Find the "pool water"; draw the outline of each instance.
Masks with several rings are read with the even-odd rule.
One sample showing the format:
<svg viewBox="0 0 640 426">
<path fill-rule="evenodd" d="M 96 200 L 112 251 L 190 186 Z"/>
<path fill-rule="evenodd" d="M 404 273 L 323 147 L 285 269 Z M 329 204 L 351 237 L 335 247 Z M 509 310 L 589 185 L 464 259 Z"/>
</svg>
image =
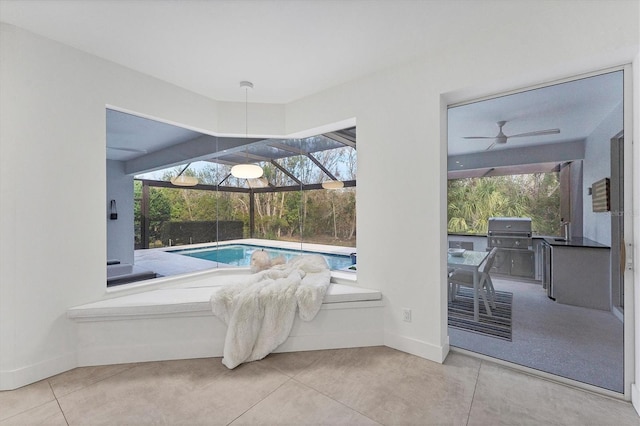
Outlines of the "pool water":
<svg viewBox="0 0 640 426">
<path fill-rule="evenodd" d="M 294 257 L 303 254 L 319 254 L 323 256 L 332 270 L 337 270 L 347 268 L 353 265 L 350 255 L 344 255 L 312 252 L 297 250 L 281 249 L 251 245 L 238 244 L 215 247 L 208 247 L 196 249 L 173 250 L 170 252 L 174 253 L 216 262 L 222 263 L 233 266 L 249 266 L 252 253 L 257 250 L 265 250 L 272 258 L 282 256 L 288 261 Z"/>
</svg>

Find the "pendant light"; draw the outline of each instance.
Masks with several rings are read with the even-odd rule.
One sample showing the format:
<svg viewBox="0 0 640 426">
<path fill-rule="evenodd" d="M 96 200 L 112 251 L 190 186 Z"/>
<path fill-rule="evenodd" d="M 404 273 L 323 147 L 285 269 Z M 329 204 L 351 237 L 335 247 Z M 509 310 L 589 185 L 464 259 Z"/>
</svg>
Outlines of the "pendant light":
<svg viewBox="0 0 640 426">
<path fill-rule="evenodd" d="M 170 179 L 171 183 L 176 186 L 183 186 L 188 187 L 197 185 L 199 181 L 196 177 L 184 175 L 183 174 L 191 163 L 188 163 L 180 172 L 177 176 Z"/>
<path fill-rule="evenodd" d="M 231 172 L 232 176 L 242 179 L 255 179 L 260 178 L 263 174 L 263 169 L 258 165 L 249 163 L 248 154 L 248 146 L 246 146 L 246 163 L 236 165 L 231 168 Z M 248 89 L 254 87 L 252 83 L 248 81 L 240 81 L 240 87 L 245 89 L 245 138 L 248 138 Z"/>
<path fill-rule="evenodd" d="M 322 186 L 324 189 L 333 190 L 342 189 L 344 186 L 344 182 L 339 180 L 328 180 L 322 182 Z"/>
<path fill-rule="evenodd" d="M 264 188 L 268 186 L 268 182 L 266 178 L 262 177 L 258 178 L 251 178 L 247 179 L 247 183 L 250 188 Z"/>
</svg>

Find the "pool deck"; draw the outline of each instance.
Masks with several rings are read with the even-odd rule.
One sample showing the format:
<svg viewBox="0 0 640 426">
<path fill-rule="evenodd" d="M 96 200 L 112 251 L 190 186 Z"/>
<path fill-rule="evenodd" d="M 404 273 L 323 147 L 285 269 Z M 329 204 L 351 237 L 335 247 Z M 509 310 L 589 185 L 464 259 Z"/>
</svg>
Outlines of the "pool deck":
<svg viewBox="0 0 640 426">
<path fill-rule="evenodd" d="M 161 276 L 172 276 L 222 267 L 231 267 L 228 265 L 173 253 L 169 251 L 179 249 L 193 249 L 216 246 L 216 242 L 190 245 L 168 247 L 153 249 L 136 250 L 134 254 L 134 264 L 144 269 L 152 271 Z M 346 255 L 356 252 L 356 248 L 348 247 L 314 244 L 257 239 L 242 239 L 238 240 L 231 240 L 217 243 L 219 246 L 235 244 L 249 244 L 253 245 L 304 251 Z M 345 268 L 345 272 L 356 273 Z"/>
</svg>

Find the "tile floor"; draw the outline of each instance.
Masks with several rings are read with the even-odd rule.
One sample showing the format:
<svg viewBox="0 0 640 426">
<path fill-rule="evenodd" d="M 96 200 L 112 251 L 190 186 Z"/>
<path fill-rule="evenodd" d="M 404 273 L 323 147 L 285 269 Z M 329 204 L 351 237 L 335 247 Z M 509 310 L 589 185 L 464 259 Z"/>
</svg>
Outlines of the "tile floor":
<svg viewBox="0 0 640 426">
<path fill-rule="evenodd" d="M 278 354 L 273 354 L 261 361 L 245 364 L 231 371 L 222 365 L 219 358 L 200 359 L 79 368 L 13 391 L 0 392 L 0 425 L 183 424 L 187 425 L 302 424 L 351 425 L 401 424 L 422 425 L 639 425 L 640 419 L 630 404 L 526 375 L 489 362 L 451 352 L 442 365 L 385 347 L 373 347 Z"/>
</svg>

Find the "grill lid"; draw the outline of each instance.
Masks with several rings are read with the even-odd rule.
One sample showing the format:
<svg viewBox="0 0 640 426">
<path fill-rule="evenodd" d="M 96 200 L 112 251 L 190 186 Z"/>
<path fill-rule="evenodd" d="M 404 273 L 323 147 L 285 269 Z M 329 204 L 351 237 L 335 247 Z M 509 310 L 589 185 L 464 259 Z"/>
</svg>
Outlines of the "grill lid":
<svg viewBox="0 0 640 426">
<path fill-rule="evenodd" d="M 531 218 L 523 217 L 493 217 L 488 219 L 488 230 L 490 234 L 500 233 L 511 234 L 525 233 L 530 234 L 532 229 Z"/>
</svg>

